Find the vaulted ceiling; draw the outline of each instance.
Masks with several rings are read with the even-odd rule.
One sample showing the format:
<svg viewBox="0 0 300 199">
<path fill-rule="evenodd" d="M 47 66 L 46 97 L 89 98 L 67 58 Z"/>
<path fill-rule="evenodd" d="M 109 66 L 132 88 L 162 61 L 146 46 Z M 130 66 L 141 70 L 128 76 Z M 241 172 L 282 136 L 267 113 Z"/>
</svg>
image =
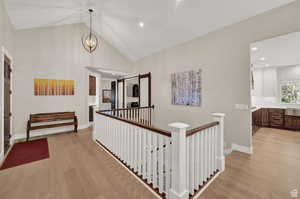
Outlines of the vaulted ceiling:
<svg viewBox="0 0 300 199">
<path fill-rule="evenodd" d="M 25 29 L 39 27 L 78 23 L 82 22 L 88 24 L 88 8 L 95 8 L 94 29 L 99 35 L 126 56 L 132 60 L 137 60 L 151 54 L 161 50 L 192 39 L 228 25 L 233 24 L 266 11 L 294 1 L 295 0 L 4 0 L 7 10 L 12 22 L 16 29 Z M 143 22 L 143 27 L 140 26 L 140 22 Z"/>
</svg>

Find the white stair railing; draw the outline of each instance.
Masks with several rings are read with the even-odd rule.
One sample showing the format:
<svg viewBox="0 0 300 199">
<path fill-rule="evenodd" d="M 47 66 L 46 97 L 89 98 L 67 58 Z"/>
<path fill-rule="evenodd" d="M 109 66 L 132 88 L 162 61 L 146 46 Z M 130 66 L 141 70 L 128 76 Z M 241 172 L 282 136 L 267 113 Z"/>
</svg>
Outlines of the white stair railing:
<svg viewBox="0 0 300 199">
<path fill-rule="evenodd" d="M 129 123 L 122 120 L 124 119 L 116 119 L 111 116 L 107 116 L 100 114 L 95 115 L 94 138 L 97 141 L 129 168 L 149 184 L 152 184 L 153 188 L 158 190 L 160 194 L 166 194 L 170 186 L 170 151 L 171 135 L 169 132 L 157 129 L 151 129 L 133 122 Z"/>
<path fill-rule="evenodd" d="M 224 119 L 225 115 L 220 113 L 213 114 L 214 122 L 186 131 L 189 125 L 182 123 L 173 123 L 168 125 L 174 129 L 170 132 L 141 124 L 134 121 L 127 120 L 103 113 L 95 114 L 93 138 L 96 141 L 129 168 L 137 175 L 160 194 L 164 194 L 166 198 L 175 199 L 185 199 L 200 194 L 219 173 L 225 170 L 225 162 L 223 153 L 224 125 Z"/>
</svg>

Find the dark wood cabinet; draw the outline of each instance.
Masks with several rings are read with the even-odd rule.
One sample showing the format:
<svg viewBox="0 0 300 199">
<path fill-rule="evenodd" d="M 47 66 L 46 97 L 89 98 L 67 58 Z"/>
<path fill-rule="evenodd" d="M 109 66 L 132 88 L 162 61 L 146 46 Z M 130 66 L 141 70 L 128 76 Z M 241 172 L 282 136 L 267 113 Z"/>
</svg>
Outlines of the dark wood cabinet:
<svg viewBox="0 0 300 199">
<path fill-rule="evenodd" d="M 284 125 L 285 129 L 294 130 L 298 130 L 299 132 L 300 128 L 300 117 L 286 115 L 285 118 L 285 123 Z"/>
<path fill-rule="evenodd" d="M 300 131 L 300 117 L 296 116 L 293 116 L 285 115 L 285 109 L 275 108 L 262 108 L 252 112 L 252 124 L 253 134 L 261 127 L 279 128 L 283 129 L 294 130 Z"/>
<path fill-rule="evenodd" d="M 89 122 L 93 122 L 94 120 L 93 115 L 94 117 L 94 106 L 89 106 Z"/>
<path fill-rule="evenodd" d="M 96 96 L 96 77 L 90 75 L 89 78 L 89 95 L 92 96 Z"/>
<path fill-rule="evenodd" d="M 259 109 L 253 112 L 252 113 L 252 134 L 254 134 L 258 131 L 261 126 L 262 116 L 262 109 Z"/>
<path fill-rule="evenodd" d="M 269 125 L 269 112 L 267 108 L 263 108 L 259 110 L 261 110 L 261 126 L 264 127 L 268 127 Z"/>
<path fill-rule="evenodd" d="M 269 111 L 269 126 L 275 128 L 280 128 L 284 127 L 284 118 L 285 114 L 284 109 L 272 108 L 270 108 Z"/>
</svg>

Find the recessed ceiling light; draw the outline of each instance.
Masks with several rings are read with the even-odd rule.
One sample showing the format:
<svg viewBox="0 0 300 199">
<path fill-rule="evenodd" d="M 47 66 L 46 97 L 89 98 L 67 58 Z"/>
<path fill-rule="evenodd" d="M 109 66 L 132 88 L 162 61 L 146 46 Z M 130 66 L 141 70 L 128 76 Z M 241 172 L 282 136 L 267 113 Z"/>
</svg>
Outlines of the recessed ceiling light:
<svg viewBox="0 0 300 199">
<path fill-rule="evenodd" d="M 252 47 L 251 50 L 253 51 L 257 51 L 258 49 L 258 47 Z"/>
<path fill-rule="evenodd" d="M 176 0 L 176 7 L 180 5 L 178 4 L 180 4 L 185 0 Z"/>
<path fill-rule="evenodd" d="M 267 59 L 265 57 L 261 57 L 260 59 L 261 61 L 265 61 Z"/>
<path fill-rule="evenodd" d="M 144 26 L 144 22 L 139 22 L 139 25 L 142 29 Z"/>
</svg>

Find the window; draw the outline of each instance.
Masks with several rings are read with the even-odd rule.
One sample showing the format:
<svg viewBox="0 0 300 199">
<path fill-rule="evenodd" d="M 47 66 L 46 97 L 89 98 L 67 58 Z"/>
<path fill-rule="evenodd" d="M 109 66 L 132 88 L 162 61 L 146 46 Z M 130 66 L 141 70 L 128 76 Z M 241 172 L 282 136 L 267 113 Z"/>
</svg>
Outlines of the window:
<svg viewBox="0 0 300 199">
<path fill-rule="evenodd" d="M 281 83 L 281 103 L 292 104 L 300 104 L 300 81 L 296 81 L 294 82 L 289 82 Z"/>
</svg>

